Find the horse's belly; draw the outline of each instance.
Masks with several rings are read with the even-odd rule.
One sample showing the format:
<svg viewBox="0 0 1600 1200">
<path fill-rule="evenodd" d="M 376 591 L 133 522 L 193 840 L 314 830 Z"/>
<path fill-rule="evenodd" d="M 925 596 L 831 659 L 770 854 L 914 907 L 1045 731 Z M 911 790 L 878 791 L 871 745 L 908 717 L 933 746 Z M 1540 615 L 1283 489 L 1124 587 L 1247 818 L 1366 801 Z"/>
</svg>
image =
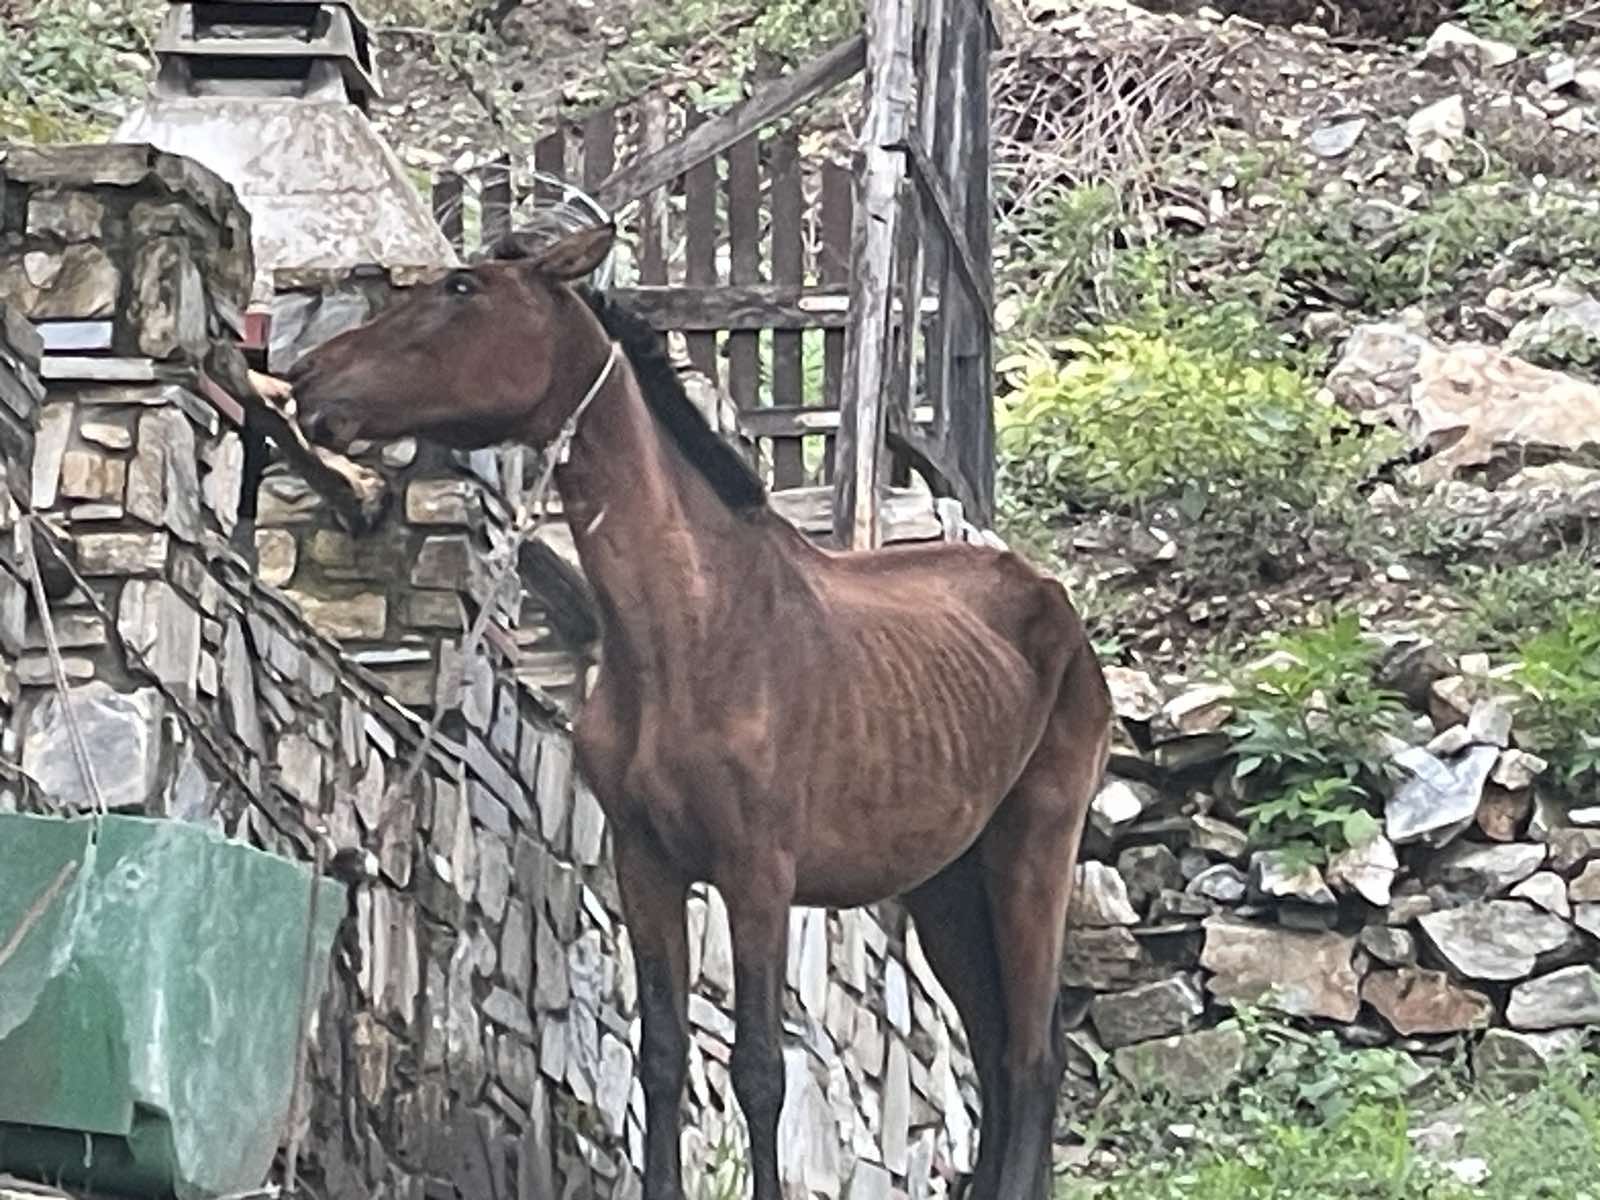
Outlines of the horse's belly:
<svg viewBox="0 0 1600 1200">
<path fill-rule="evenodd" d="M 933 777 L 923 771 L 908 769 L 886 787 L 866 788 L 843 782 L 827 793 L 814 786 L 807 788 L 802 846 L 797 848 L 797 903 L 843 908 L 900 895 L 928 880 L 959 857 L 973 844 L 994 814 L 1015 771 L 996 769 L 979 775 Z"/>
</svg>

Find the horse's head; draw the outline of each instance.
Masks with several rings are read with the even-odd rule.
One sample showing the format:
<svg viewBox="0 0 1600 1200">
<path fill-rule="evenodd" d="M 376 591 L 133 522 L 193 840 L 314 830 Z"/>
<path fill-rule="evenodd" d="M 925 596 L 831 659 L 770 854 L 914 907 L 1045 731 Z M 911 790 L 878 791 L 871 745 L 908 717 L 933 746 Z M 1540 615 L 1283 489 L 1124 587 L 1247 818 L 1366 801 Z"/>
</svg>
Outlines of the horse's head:
<svg viewBox="0 0 1600 1200">
<path fill-rule="evenodd" d="M 288 372 L 301 424 L 310 440 L 341 449 L 356 440 L 386 440 L 412 435 L 469 450 L 515 439 L 541 446 L 555 436 L 568 413 L 560 402 L 571 391 L 573 401 L 592 380 L 566 378 L 586 362 L 574 361 L 575 343 L 590 326 L 583 303 L 566 284 L 593 272 L 610 248 L 615 230 L 607 226 L 581 231 L 529 254 L 514 240 L 496 248 L 494 260 L 451 272 L 409 295 L 367 323 L 336 336 L 301 358 Z"/>
</svg>

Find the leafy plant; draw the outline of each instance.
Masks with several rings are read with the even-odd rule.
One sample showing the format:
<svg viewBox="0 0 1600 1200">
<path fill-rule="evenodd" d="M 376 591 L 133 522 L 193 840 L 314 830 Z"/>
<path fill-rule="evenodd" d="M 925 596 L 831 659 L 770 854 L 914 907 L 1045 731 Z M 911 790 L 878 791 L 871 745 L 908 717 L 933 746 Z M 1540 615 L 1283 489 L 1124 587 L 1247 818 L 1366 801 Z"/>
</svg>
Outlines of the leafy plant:
<svg viewBox="0 0 1600 1200">
<path fill-rule="evenodd" d="M 1522 50 L 1530 50 L 1555 19 L 1549 9 L 1538 0 L 1460 0 L 1458 7 L 1459 16 L 1469 29 L 1483 37 L 1508 43 Z"/>
<path fill-rule="evenodd" d="M 1397 727 L 1405 708 L 1401 697 L 1377 686 L 1373 680 L 1379 646 L 1364 636 L 1354 614 L 1346 612 L 1318 628 L 1269 638 L 1266 656 L 1243 669 L 1242 685 L 1235 699 L 1237 743 L 1234 776 L 1260 798 L 1244 810 L 1252 818 L 1251 837 L 1261 846 L 1293 849 L 1310 860 L 1367 841 L 1379 828 L 1375 816 L 1381 785 L 1391 772 L 1380 738 Z"/>
<path fill-rule="evenodd" d="M 119 101 L 140 89 L 150 69 L 149 44 L 165 5 L 149 0 L 53 0 L 8 17 L 0 9 L 0 140 L 75 141 L 107 136 L 120 114 Z"/>
<path fill-rule="evenodd" d="M 1600 775 L 1600 607 L 1570 607 L 1549 628 L 1529 638 L 1520 648 L 1521 663 L 1515 677 L 1524 694 L 1518 713 L 1519 737 L 1549 759 L 1558 772 L 1557 782 L 1570 787 L 1585 777 Z"/>
<path fill-rule="evenodd" d="M 1573 546 L 1536 561 L 1514 564 L 1457 563 L 1449 569 L 1452 588 L 1464 601 L 1464 610 L 1451 619 L 1451 640 L 1457 650 L 1510 653 L 1535 633 L 1548 629 L 1553 617 L 1577 607 L 1600 608 L 1600 564 L 1593 549 Z"/>
</svg>

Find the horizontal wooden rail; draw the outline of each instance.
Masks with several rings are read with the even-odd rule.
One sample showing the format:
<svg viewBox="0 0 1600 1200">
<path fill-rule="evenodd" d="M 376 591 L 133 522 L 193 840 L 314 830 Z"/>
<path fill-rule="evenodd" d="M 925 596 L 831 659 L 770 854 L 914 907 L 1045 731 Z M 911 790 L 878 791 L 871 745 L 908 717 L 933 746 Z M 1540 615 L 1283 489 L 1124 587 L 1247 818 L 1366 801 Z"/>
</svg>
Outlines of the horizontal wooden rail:
<svg viewBox="0 0 1600 1200">
<path fill-rule="evenodd" d="M 798 287 L 791 285 L 752 284 L 705 286 L 662 285 L 610 288 L 608 295 L 624 307 L 640 315 L 658 329 L 697 333 L 728 331 L 839 329 L 846 327 L 850 294 L 845 287 Z M 937 298 L 926 298 L 920 309 L 925 320 L 938 312 Z"/>
<path fill-rule="evenodd" d="M 738 419 L 741 433 L 750 438 L 784 438 L 833 433 L 838 429 L 841 419 L 839 410 L 833 408 L 775 406 L 740 412 Z M 933 407 L 924 405 L 915 408 L 913 420 L 919 425 L 930 425 L 934 419 Z"/>
</svg>

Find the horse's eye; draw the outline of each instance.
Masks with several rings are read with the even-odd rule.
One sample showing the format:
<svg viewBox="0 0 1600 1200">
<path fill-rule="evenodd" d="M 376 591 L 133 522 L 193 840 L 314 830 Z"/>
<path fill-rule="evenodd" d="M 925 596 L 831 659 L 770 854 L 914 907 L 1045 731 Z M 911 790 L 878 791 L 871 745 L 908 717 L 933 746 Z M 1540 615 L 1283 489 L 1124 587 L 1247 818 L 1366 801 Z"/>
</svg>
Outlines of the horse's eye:
<svg viewBox="0 0 1600 1200">
<path fill-rule="evenodd" d="M 447 290 L 452 294 L 460 296 L 471 295 L 475 289 L 475 285 L 469 275 L 454 275 L 449 278 L 446 284 Z"/>
</svg>

